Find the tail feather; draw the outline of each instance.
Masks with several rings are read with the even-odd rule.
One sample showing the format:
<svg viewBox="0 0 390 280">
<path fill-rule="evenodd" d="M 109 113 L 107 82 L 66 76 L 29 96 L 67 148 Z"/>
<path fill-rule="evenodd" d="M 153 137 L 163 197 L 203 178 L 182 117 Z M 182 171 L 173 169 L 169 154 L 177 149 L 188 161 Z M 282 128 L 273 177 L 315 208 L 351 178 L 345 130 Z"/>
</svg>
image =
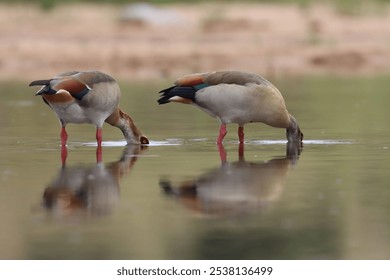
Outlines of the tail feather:
<svg viewBox="0 0 390 280">
<path fill-rule="evenodd" d="M 36 95 L 47 94 L 55 94 L 56 92 L 56 90 L 53 90 L 51 87 L 50 83 L 52 80 L 53 79 L 50 79 L 46 80 L 39 80 L 33 81 L 28 85 L 31 86 L 35 86 L 39 85 L 43 87 L 36 93 Z"/>
<path fill-rule="evenodd" d="M 29 86 L 44 85 L 49 85 L 51 80 L 50 79 L 48 80 L 40 80 L 32 81 L 29 85 Z"/>
<path fill-rule="evenodd" d="M 169 103 L 173 97 L 179 97 L 190 100 L 190 101 L 195 102 L 195 96 L 197 89 L 191 86 L 174 86 L 160 91 L 161 95 L 160 99 L 158 99 L 158 103 L 161 105 L 162 104 Z"/>
</svg>

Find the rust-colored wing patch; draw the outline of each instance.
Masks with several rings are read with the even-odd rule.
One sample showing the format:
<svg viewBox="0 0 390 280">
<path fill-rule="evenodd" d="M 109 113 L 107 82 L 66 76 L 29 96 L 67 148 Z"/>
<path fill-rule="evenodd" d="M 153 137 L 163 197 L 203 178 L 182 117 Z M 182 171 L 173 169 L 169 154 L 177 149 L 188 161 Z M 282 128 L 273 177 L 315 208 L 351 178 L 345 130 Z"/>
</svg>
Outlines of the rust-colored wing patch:
<svg viewBox="0 0 390 280">
<path fill-rule="evenodd" d="M 60 93 L 49 95 L 48 94 L 42 95 L 43 99 L 50 104 L 51 103 L 66 103 L 73 102 L 74 100 L 74 99 L 69 93 L 63 92 L 65 93 Z"/>
<path fill-rule="evenodd" d="M 175 82 L 175 85 L 182 86 L 192 86 L 204 83 L 204 81 L 205 73 L 198 73 L 194 74 L 188 75 L 178 78 Z"/>
<path fill-rule="evenodd" d="M 58 90 L 63 89 L 67 91 L 72 95 L 77 94 L 85 90 L 86 86 L 86 85 L 77 80 L 73 79 L 64 79 L 64 80 L 56 84 L 53 88 L 58 91 Z"/>
<path fill-rule="evenodd" d="M 91 87 L 89 87 L 83 83 L 75 79 L 71 78 L 66 78 L 55 85 L 53 88 L 57 90 L 57 91 L 62 89 L 68 91 L 70 94 L 72 96 L 78 100 L 80 101 L 89 91 Z"/>
</svg>

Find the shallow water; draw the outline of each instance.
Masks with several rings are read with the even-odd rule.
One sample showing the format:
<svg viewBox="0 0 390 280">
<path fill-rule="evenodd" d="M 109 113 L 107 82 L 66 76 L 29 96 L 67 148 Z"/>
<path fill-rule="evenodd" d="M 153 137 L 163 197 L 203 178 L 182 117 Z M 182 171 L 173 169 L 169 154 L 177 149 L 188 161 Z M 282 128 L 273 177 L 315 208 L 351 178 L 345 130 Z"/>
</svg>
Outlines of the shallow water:
<svg viewBox="0 0 390 280">
<path fill-rule="evenodd" d="M 157 91 L 170 83 L 164 82 L 121 84 L 123 95 L 121 107 L 130 114 L 152 142 L 147 148 L 126 147 L 119 131 L 112 127 L 104 126 L 103 163 L 96 164 L 94 128 L 88 125 L 68 125 L 67 163 L 62 166 L 58 122 L 50 109 L 23 84 L 4 82 L 0 88 L 0 259 L 390 259 L 390 210 L 389 173 L 390 159 L 388 93 L 390 83 L 386 77 L 366 78 L 339 78 L 323 77 L 273 81 L 284 94 L 290 112 L 298 119 L 305 136 L 302 150 L 287 149 L 283 131 L 260 124 L 247 124 L 243 156 L 237 142 L 236 125 L 229 125 L 224 147 L 215 144 L 219 123 L 196 108 L 179 104 L 157 105 Z"/>
</svg>

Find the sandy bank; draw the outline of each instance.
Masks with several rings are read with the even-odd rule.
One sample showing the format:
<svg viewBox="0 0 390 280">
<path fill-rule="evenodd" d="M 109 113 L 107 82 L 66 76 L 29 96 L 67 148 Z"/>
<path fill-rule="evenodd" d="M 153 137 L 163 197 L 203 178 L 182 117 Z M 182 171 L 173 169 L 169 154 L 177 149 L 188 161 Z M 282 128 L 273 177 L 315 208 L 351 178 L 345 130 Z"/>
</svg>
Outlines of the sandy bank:
<svg viewBox="0 0 390 280">
<path fill-rule="evenodd" d="M 121 79 L 140 79 L 174 77 L 190 72 L 208 71 L 218 69 L 239 69 L 256 72 L 265 76 L 298 75 L 311 73 L 366 74 L 390 72 L 390 14 L 387 7 L 380 13 L 372 13 L 362 16 L 349 16 L 338 13 L 330 7 L 319 5 L 307 8 L 285 5 L 233 4 L 200 4 L 196 5 L 176 5 L 159 7 L 157 11 L 169 12 L 172 20 L 120 20 L 124 7 L 112 6 L 70 5 L 60 6 L 49 12 L 45 12 L 34 6 L 0 6 L 0 79 L 32 79 L 49 77 L 56 73 L 73 69 L 99 69 Z"/>
</svg>

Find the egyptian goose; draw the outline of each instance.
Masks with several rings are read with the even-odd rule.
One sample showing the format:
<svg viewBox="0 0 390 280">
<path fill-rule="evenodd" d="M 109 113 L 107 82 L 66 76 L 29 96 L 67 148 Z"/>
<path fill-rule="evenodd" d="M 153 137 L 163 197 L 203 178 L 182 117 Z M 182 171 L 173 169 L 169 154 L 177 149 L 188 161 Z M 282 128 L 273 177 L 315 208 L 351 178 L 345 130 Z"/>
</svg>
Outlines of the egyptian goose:
<svg viewBox="0 0 390 280">
<path fill-rule="evenodd" d="M 99 148 L 102 142 L 102 127 L 105 122 L 117 127 L 121 130 L 128 144 L 149 144 L 148 140 L 136 126 L 131 117 L 122 111 L 118 106 L 119 101 L 121 94 L 120 89 L 116 81 L 110 76 L 104 73 L 97 71 L 72 71 L 59 74 L 51 79 L 43 80 L 37 80 L 30 83 L 29 86 L 41 85 L 42 87 L 35 95 L 41 95 L 44 101 L 57 115 L 60 121 L 62 127 L 61 132 L 61 142 L 62 146 L 66 146 L 68 136 L 65 128 L 68 123 L 88 123 L 96 125 L 96 139 Z"/>
<path fill-rule="evenodd" d="M 80 214 L 85 211 L 89 214 L 102 215 L 111 213 L 115 205 L 119 202 L 120 188 L 120 182 L 125 175 L 131 172 L 138 159 L 142 152 L 146 150 L 147 146 L 133 145 L 127 145 L 124 150 L 121 157 L 117 161 L 107 164 L 85 165 L 79 164 L 72 166 L 67 166 L 64 161 L 55 178 L 47 186 L 43 194 L 43 205 L 50 211 L 58 215 Z"/>
<path fill-rule="evenodd" d="M 193 179 L 187 179 L 183 182 L 177 185 L 166 179 L 162 179 L 159 183 L 165 193 L 178 199 L 184 206 L 197 213 L 220 216 L 238 216 L 257 212 L 262 210 L 270 203 L 279 199 L 284 189 L 289 168 L 299 161 L 300 145 L 293 145 L 296 143 L 288 143 L 285 157 L 277 157 L 267 161 L 259 162 L 250 162 L 245 159 L 242 149 L 244 143 L 240 143 L 238 152 L 240 160 L 233 162 L 226 161 L 226 157 L 221 159 L 221 165 L 218 167 L 205 172 L 197 176 Z M 219 148 L 224 150 L 222 143 Z M 225 152 L 220 151 L 220 154 Z"/>
<path fill-rule="evenodd" d="M 288 142 L 294 142 L 301 143 L 303 136 L 295 118 L 287 111 L 284 99 L 279 91 L 275 86 L 265 79 L 255 74 L 238 71 L 214 71 L 216 72 L 199 73 L 187 75 L 179 78 L 175 81 L 175 85 L 166 89 L 160 91 L 161 96 L 157 103 L 162 104 L 171 102 L 171 101 L 195 105 L 212 116 L 218 118 L 221 124 L 217 143 L 221 144 L 227 132 L 226 125 L 230 123 L 237 123 L 239 127 L 238 130 L 239 141 L 244 142 L 244 124 L 254 122 L 261 122 L 274 127 L 286 128 L 286 134 Z"/>
</svg>

